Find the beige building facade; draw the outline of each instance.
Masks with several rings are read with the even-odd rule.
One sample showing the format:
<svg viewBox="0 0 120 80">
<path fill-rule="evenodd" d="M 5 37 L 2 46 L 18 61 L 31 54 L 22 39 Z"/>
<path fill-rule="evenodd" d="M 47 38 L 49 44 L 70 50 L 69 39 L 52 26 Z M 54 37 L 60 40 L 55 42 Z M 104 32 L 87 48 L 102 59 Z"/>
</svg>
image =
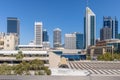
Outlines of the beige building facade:
<svg viewBox="0 0 120 80">
<path fill-rule="evenodd" d="M 4 37 L 4 50 L 15 50 L 18 44 L 18 36 L 15 34 L 9 33 L 11 34 L 6 34 Z"/>
<path fill-rule="evenodd" d="M 0 50 L 4 48 L 4 39 L 5 33 L 1 32 L 0 35 Z"/>
<path fill-rule="evenodd" d="M 112 47 L 110 46 L 92 46 L 87 49 L 87 54 L 91 56 L 92 57 L 96 57 L 103 54 L 108 53 L 106 52 L 112 53 Z"/>
</svg>

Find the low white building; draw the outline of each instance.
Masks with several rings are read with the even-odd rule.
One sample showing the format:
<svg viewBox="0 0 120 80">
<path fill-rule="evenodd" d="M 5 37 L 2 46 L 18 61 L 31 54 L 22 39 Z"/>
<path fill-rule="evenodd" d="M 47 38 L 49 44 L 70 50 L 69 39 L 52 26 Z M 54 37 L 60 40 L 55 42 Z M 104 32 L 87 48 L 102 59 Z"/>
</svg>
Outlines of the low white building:
<svg viewBox="0 0 120 80">
<path fill-rule="evenodd" d="M 6 50 L 8 51 L 0 50 L 0 62 L 2 63 L 14 64 L 18 63 L 17 64 L 23 61 L 30 61 L 36 59 L 42 60 L 45 64 L 45 66 L 49 66 L 49 55 L 47 51 L 22 51 L 23 56 L 24 55 L 23 59 L 18 60 L 20 59 L 16 59 L 16 56 L 14 55 L 18 54 L 19 51 L 9 50 L 10 51 Z M 11 62 L 12 62 L 13 63 L 11 63 Z"/>
<path fill-rule="evenodd" d="M 50 42 L 43 42 L 43 49 L 46 50 L 50 49 Z"/>
<path fill-rule="evenodd" d="M 61 57 L 58 55 L 52 52 L 44 51 L 46 50 L 36 51 L 21 51 L 24 56 L 23 59 L 16 59 L 16 53 L 17 55 L 19 51 L 15 50 L 8 50 L 10 51 L 6 50 L 8 51 L 2 50 L 0 50 L 0 64 L 3 63 L 13 64 L 17 64 L 23 61 L 27 61 L 28 62 L 35 59 L 42 60 L 44 62 L 45 66 L 47 66 L 51 68 L 58 68 L 59 66 L 60 61 L 61 63 Z"/>
<path fill-rule="evenodd" d="M 42 46 L 40 45 L 18 45 L 18 49 L 22 51 L 38 51 L 43 50 Z"/>
</svg>

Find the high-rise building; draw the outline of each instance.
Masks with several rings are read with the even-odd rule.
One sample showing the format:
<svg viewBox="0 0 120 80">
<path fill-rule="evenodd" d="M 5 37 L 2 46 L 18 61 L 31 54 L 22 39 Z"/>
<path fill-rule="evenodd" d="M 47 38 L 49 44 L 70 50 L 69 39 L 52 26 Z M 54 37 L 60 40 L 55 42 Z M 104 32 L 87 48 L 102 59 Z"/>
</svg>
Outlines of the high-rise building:
<svg viewBox="0 0 120 80">
<path fill-rule="evenodd" d="M 71 34 L 65 34 L 65 49 L 83 49 L 84 47 L 83 36 L 84 35 L 78 32 L 75 32 Z"/>
<path fill-rule="evenodd" d="M 103 27 L 100 31 L 100 40 L 102 40 L 111 39 L 112 37 L 112 29 L 108 27 Z"/>
<path fill-rule="evenodd" d="M 35 45 L 39 45 L 42 46 L 42 22 L 35 22 Z"/>
<path fill-rule="evenodd" d="M 118 21 L 117 18 L 115 17 L 114 21 L 115 23 L 114 23 L 115 25 L 113 26 L 116 29 L 113 31 L 114 34 L 116 35 L 113 35 L 113 37 L 115 36 L 115 39 L 118 39 Z M 114 32 L 114 31 L 116 31 Z M 115 27 L 114 26 L 115 26 Z"/>
<path fill-rule="evenodd" d="M 83 40 L 83 34 L 77 32 L 76 34 L 75 32 L 76 36 L 76 49 L 83 49 L 84 47 L 84 40 L 83 42 L 84 38 Z"/>
<path fill-rule="evenodd" d="M 50 45 L 48 33 L 46 29 L 44 29 L 43 32 L 43 49 L 45 50 L 50 49 Z"/>
<path fill-rule="evenodd" d="M 18 18 L 14 17 L 7 17 L 7 33 L 16 33 L 18 37 L 18 41 L 20 44 L 20 23 Z"/>
<path fill-rule="evenodd" d="M 65 34 L 65 49 L 76 49 L 76 34 Z"/>
<path fill-rule="evenodd" d="M 55 48 L 63 46 L 61 44 L 61 29 L 57 28 L 53 30 L 53 47 Z"/>
<path fill-rule="evenodd" d="M 109 16 L 110 17 L 103 17 L 103 27 L 107 27 L 112 29 L 112 31 L 111 35 L 112 35 L 111 39 L 114 38 L 112 39 L 117 39 L 118 37 L 118 21 L 116 17 L 113 19 Z M 110 34 L 109 32 L 108 34 Z"/>
<path fill-rule="evenodd" d="M 84 19 L 84 47 L 86 50 L 88 46 L 90 46 L 95 45 L 96 35 L 96 16 L 92 10 L 88 7 L 86 7 L 86 11 Z"/>
<path fill-rule="evenodd" d="M 43 32 L 43 42 L 48 42 L 49 41 L 49 37 L 46 29 L 44 29 Z"/>
<path fill-rule="evenodd" d="M 118 35 L 118 39 L 120 39 L 120 32 Z"/>
<path fill-rule="evenodd" d="M 113 21 L 111 17 L 110 16 L 108 17 L 103 17 L 103 27 L 113 28 L 112 27 L 113 24 L 112 23 Z"/>
</svg>

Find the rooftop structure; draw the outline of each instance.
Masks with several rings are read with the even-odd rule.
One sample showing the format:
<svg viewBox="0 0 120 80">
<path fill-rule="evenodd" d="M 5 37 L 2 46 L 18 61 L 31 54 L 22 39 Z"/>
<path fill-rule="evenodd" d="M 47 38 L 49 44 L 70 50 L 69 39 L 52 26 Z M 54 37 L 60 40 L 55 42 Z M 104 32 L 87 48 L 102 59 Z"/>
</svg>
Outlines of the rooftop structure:
<svg viewBox="0 0 120 80">
<path fill-rule="evenodd" d="M 18 49 L 22 51 L 27 51 L 25 50 L 34 51 L 38 51 L 42 50 L 42 46 L 40 45 L 18 45 Z"/>
</svg>

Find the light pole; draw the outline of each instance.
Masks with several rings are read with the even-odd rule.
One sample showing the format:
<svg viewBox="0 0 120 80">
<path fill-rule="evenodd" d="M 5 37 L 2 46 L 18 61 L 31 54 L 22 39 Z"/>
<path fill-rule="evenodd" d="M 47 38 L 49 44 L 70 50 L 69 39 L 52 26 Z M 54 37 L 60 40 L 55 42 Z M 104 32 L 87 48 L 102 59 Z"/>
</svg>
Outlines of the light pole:
<svg viewBox="0 0 120 80">
<path fill-rule="evenodd" d="M 112 44 L 112 60 L 113 58 L 113 53 L 114 49 L 113 51 L 114 47 Z"/>
</svg>

